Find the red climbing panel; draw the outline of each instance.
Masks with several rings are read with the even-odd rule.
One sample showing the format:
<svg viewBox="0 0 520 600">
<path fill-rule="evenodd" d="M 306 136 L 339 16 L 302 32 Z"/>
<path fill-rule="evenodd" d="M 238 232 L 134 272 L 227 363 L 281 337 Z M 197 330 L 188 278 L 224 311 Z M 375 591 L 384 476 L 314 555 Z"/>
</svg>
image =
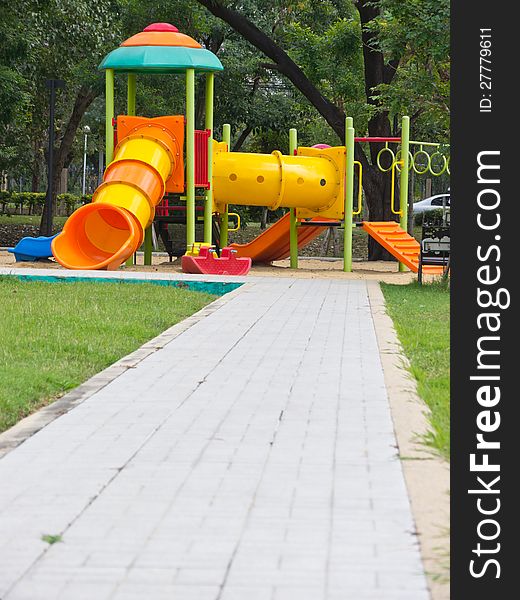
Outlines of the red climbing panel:
<svg viewBox="0 0 520 600">
<path fill-rule="evenodd" d="M 249 271 L 251 267 L 251 258 L 247 257 L 241 258 L 237 258 L 235 252 L 229 246 L 222 249 L 220 258 L 215 258 L 212 251 L 207 247 L 202 246 L 197 256 L 187 255 L 182 256 L 181 262 L 183 273 L 202 274 L 235 275 L 246 275 Z"/>
</svg>

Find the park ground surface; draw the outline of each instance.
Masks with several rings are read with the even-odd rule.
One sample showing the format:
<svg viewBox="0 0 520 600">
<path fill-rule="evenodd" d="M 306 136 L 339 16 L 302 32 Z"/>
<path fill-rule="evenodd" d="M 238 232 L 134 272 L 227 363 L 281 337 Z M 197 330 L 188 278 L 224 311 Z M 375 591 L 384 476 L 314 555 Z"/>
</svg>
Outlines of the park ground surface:
<svg viewBox="0 0 520 600">
<path fill-rule="evenodd" d="M 396 262 L 378 261 L 354 261 L 352 273 L 343 273 L 343 259 L 327 257 L 323 258 L 300 257 L 298 270 L 290 269 L 289 259 L 274 262 L 270 265 L 253 265 L 250 275 L 255 276 L 306 278 L 323 278 L 373 280 L 399 284 L 411 283 L 415 278 L 414 274 L 410 272 L 400 273 Z M 136 265 L 121 267 L 119 272 L 149 272 L 169 274 L 182 274 L 180 258 L 170 262 L 167 255 L 160 253 L 154 253 L 151 266 L 143 265 L 143 254 L 138 252 Z M 49 269 L 63 269 L 60 265 L 52 259 L 35 262 L 16 263 L 13 254 L 0 249 L 0 268 L 5 267 Z"/>
<path fill-rule="evenodd" d="M 448 597 L 437 547 L 446 545 L 446 518 L 438 504 L 446 508 L 447 469 L 416 440 L 427 434 L 424 411 L 404 370 L 396 339 L 380 324 L 385 307 L 373 273 L 346 275 L 324 260 L 304 268 L 297 277 L 282 264 L 247 278 L 247 284 L 166 333 L 163 341 L 149 344 L 144 356 L 121 366 L 99 386 L 0 460 L 0 478 L 8 483 L 0 494 L 0 581 L 2 598 L 158 598 L 176 596 L 186 599 L 280 598 L 414 600 Z M 151 277 L 183 278 L 169 265 L 126 270 L 144 272 Z M 405 284 L 411 276 L 388 270 L 383 279 Z"/>
</svg>

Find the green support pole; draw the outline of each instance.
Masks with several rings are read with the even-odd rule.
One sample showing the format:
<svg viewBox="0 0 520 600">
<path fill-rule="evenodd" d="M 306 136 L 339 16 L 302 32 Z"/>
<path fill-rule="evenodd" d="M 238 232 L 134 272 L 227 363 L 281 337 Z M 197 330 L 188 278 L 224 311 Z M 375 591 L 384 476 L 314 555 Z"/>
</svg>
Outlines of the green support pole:
<svg viewBox="0 0 520 600">
<path fill-rule="evenodd" d="M 113 124 L 114 112 L 114 69 L 106 69 L 106 84 L 105 88 L 106 108 L 106 126 L 105 130 L 106 142 L 106 162 L 107 166 L 113 160 L 114 146 L 114 128 Z"/>
<path fill-rule="evenodd" d="M 186 239 L 188 250 L 195 242 L 195 196 L 194 159 L 194 142 L 195 120 L 195 69 L 187 69 L 186 72 L 186 204 L 187 223 L 186 232 Z"/>
<path fill-rule="evenodd" d="M 130 116 L 135 116 L 136 112 L 136 73 L 128 73 L 127 80 L 127 114 Z M 126 262 L 126 266 L 132 266 L 137 263 L 135 254 L 128 258 Z M 146 247 L 146 237 L 148 233 L 148 228 L 145 232 L 145 249 Z M 146 263 L 146 255 L 145 257 L 145 264 L 151 264 L 151 255 L 150 258 L 150 263 Z"/>
<path fill-rule="evenodd" d="M 403 116 L 402 120 L 401 141 L 401 158 L 403 162 L 400 175 L 400 209 L 401 213 L 400 218 L 400 225 L 403 230 L 407 232 L 408 210 L 408 194 L 409 172 L 409 151 L 410 129 L 410 118 L 407 116 Z M 406 266 L 402 263 L 399 263 L 399 271 L 403 272 L 408 270 Z"/>
<path fill-rule="evenodd" d="M 221 217 L 220 230 L 220 247 L 222 248 L 228 246 L 228 205 L 226 205 L 224 213 Z M 231 127 L 228 123 L 223 125 L 222 141 L 226 143 L 230 152 L 231 149 Z"/>
<path fill-rule="evenodd" d="M 137 78 L 135 73 L 128 73 L 127 78 L 127 114 L 130 116 L 136 116 L 136 92 Z"/>
<path fill-rule="evenodd" d="M 151 225 L 145 229 L 144 242 L 144 265 L 152 265 L 152 252 L 153 248 L 152 229 L 152 225 Z"/>
<path fill-rule="evenodd" d="M 209 189 L 207 189 L 205 194 L 204 217 L 204 242 L 212 244 L 212 225 L 213 203 L 212 162 L 213 146 L 213 117 L 214 95 L 214 73 L 211 72 L 206 75 L 205 104 L 205 128 L 210 131 L 208 142 L 208 173 Z"/>
<path fill-rule="evenodd" d="M 353 119 L 347 116 L 345 125 L 346 137 L 346 167 L 345 190 L 344 230 L 344 259 L 343 272 L 352 272 L 352 248 L 353 212 L 354 171 L 354 144 L 355 132 L 353 126 Z"/>
<path fill-rule="evenodd" d="M 296 209 L 291 207 L 290 212 L 290 268 L 294 269 L 298 269 L 298 237 Z M 289 132 L 289 155 L 292 157 L 297 149 L 298 142 L 297 141 L 297 130 L 293 128 Z"/>
</svg>

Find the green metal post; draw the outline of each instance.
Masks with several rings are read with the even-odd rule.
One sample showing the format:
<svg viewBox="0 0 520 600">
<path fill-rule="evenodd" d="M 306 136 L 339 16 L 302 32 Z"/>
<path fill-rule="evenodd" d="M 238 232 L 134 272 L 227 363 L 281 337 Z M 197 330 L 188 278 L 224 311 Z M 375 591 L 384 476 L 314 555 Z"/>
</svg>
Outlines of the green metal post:
<svg viewBox="0 0 520 600">
<path fill-rule="evenodd" d="M 113 124 L 114 112 L 114 69 L 107 69 L 106 72 L 105 101 L 106 105 L 106 125 L 105 129 L 106 143 L 106 162 L 107 166 L 113 160 L 114 144 L 114 128 Z"/>
<path fill-rule="evenodd" d="M 220 232 L 220 244 L 221 248 L 228 245 L 228 212 L 228 205 L 226 205 L 223 215 L 221 215 Z M 228 147 L 228 151 L 232 150 L 231 149 L 231 127 L 228 123 L 223 125 L 222 141 L 226 143 Z"/>
<path fill-rule="evenodd" d="M 136 85 L 137 85 L 135 73 L 128 73 L 127 78 L 127 114 L 130 116 L 136 116 Z"/>
<path fill-rule="evenodd" d="M 290 212 L 290 268 L 294 269 L 298 269 L 298 237 L 296 209 L 291 207 Z M 293 128 L 289 130 L 289 155 L 293 157 L 298 145 L 297 138 L 297 130 Z"/>
<path fill-rule="evenodd" d="M 352 272 L 352 248 L 353 212 L 354 173 L 354 145 L 355 131 L 353 127 L 353 119 L 347 116 L 345 125 L 346 137 L 346 164 L 345 187 L 344 233 L 344 259 L 343 272 Z"/>
<path fill-rule="evenodd" d="M 409 172 L 409 151 L 410 129 L 410 118 L 407 116 L 403 116 L 402 120 L 401 141 L 401 158 L 403 162 L 400 175 L 400 209 L 401 213 L 400 218 L 400 225 L 403 230 L 407 232 L 408 212 L 408 194 Z M 407 267 L 402 263 L 399 263 L 399 271 L 408 271 Z"/>
<path fill-rule="evenodd" d="M 194 167 L 194 142 L 195 120 L 195 69 L 187 69 L 186 72 L 186 204 L 187 223 L 186 232 L 186 240 L 188 249 L 195 243 L 195 190 Z"/>
<path fill-rule="evenodd" d="M 211 72 L 206 75 L 205 104 L 205 128 L 210 131 L 208 142 L 208 173 L 209 189 L 207 189 L 205 194 L 204 215 L 204 242 L 212 244 L 212 224 L 213 202 L 213 193 L 212 170 L 213 162 L 212 158 L 213 150 L 213 116 L 214 94 L 214 73 Z"/>
<path fill-rule="evenodd" d="M 136 73 L 128 73 L 127 80 L 127 114 L 130 116 L 135 116 L 136 112 Z M 136 264 L 136 254 L 128 258 L 126 262 L 126 266 L 131 266 Z M 145 232 L 145 257 L 144 264 L 151 264 L 151 254 L 150 257 L 150 263 L 146 263 L 146 240 L 148 233 L 148 228 Z"/>
</svg>

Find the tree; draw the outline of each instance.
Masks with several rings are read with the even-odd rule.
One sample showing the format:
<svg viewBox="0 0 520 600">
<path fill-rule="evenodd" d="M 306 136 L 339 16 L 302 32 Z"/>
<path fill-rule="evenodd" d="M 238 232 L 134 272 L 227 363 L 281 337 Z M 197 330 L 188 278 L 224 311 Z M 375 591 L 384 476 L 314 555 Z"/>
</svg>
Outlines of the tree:
<svg viewBox="0 0 520 600">
<path fill-rule="evenodd" d="M 10 3 L 6 0 L 0 0 L 0 38 L 2 42 L 0 46 L 0 171 L 5 171 L 11 167 L 18 157 L 17 136 L 17 131 L 23 124 L 25 109 L 28 97 L 24 88 L 24 79 L 15 66 L 16 60 L 27 55 L 27 42 L 22 33 L 21 23 L 17 20 Z"/>
<path fill-rule="evenodd" d="M 450 3 L 446 0 L 383 0 L 379 16 L 368 25 L 376 35 L 376 44 L 385 56 L 400 56 L 399 66 L 392 84 L 380 84 L 377 88 L 380 103 L 388 107 L 393 114 L 401 114 L 406 111 L 410 114 L 414 125 L 414 135 L 434 136 L 437 141 L 447 142 L 449 138 L 449 129 L 450 107 L 449 103 L 450 85 Z"/>
<path fill-rule="evenodd" d="M 51 183 L 51 195 L 54 205 L 62 170 L 69 163 L 76 132 L 87 109 L 102 91 L 103 87 L 102 77 L 96 70 L 96 66 L 109 49 L 113 48 L 119 36 L 119 14 L 118 5 L 112 0 L 47 0 L 44 7 L 33 16 L 32 26 L 37 33 L 37 42 L 33 48 L 33 65 L 38 76 L 34 90 L 36 97 L 40 97 L 41 84 L 46 78 L 58 77 L 66 81 L 67 87 L 59 106 L 61 114 L 54 157 L 53 179 Z M 35 111 L 35 118 L 39 123 L 42 116 L 41 112 Z"/>
<path fill-rule="evenodd" d="M 326 0 L 319 2 L 310 0 L 306 2 L 285 2 L 281 4 L 294 13 L 300 6 L 304 5 L 304 11 L 328 10 L 339 23 L 345 19 L 350 19 L 352 24 L 358 26 L 358 46 L 350 53 L 354 58 L 357 52 L 362 52 L 364 90 L 367 126 L 369 136 L 391 137 L 390 107 L 384 100 L 389 97 L 388 91 L 395 78 L 407 44 L 391 44 L 391 35 L 386 41 L 383 17 L 390 18 L 399 3 L 385 0 L 358 0 L 354 2 Z M 315 108 L 343 142 L 345 131 L 345 108 L 350 108 L 347 101 L 343 107 L 337 98 L 333 101 L 324 95 L 322 83 L 312 80 L 291 56 L 291 51 L 283 48 L 283 36 L 269 35 L 241 11 L 234 7 L 234 3 L 221 0 L 196 0 L 213 14 L 227 23 L 272 61 L 272 68 L 288 79 Z M 376 159 L 382 145 L 371 143 L 367 153 L 356 143 L 356 159 L 362 163 L 364 173 L 363 182 L 370 218 L 374 220 L 388 220 L 392 218 L 389 199 L 390 183 L 388 174 L 381 173 L 376 164 Z M 378 244 L 369 239 L 369 259 L 375 260 L 389 256 Z M 352 22 L 352 11 L 354 7 L 357 12 L 357 23 Z M 283 12 L 279 4 L 270 2 L 271 7 Z M 439 13 L 439 21 L 444 22 L 447 16 Z M 331 72 L 337 69 L 336 62 L 331 62 Z M 319 55 L 313 64 L 321 63 L 323 59 Z M 420 27 L 417 23 L 414 31 L 419 31 Z M 260 2 L 264 8 L 267 3 Z M 440 2 L 445 7 L 446 1 Z"/>
<path fill-rule="evenodd" d="M 51 185 L 52 197 L 55 199 L 63 167 L 69 162 L 77 129 L 86 110 L 103 88 L 101 75 L 95 70 L 98 62 L 108 50 L 113 48 L 119 36 L 118 27 L 118 5 L 115 0 L 21 0 L 16 3 L 9 3 L 0 22 L 0 27 L 7 22 L 12 40 L 17 40 L 17 47 L 10 52 L 12 80 L 19 85 L 20 97 L 15 116 L 7 115 L 8 128 L 16 132 L 16 143 L 10 154 L 23 164 L 32 164 L 33 188 L 38 185 L 39 169 L 48 121 L 48 92 L 45 87 L 45 80 L 53 78 L 65 79 L 67 86 L 65 92 L 58 97 L 57 113 L 56 149 L 54 155 L 54 176 Z M 10 88 L 0 84 L 0 99 L 3 91 Z M 23 111 L 20 105 L 23 100 Z"/>
</svg>

